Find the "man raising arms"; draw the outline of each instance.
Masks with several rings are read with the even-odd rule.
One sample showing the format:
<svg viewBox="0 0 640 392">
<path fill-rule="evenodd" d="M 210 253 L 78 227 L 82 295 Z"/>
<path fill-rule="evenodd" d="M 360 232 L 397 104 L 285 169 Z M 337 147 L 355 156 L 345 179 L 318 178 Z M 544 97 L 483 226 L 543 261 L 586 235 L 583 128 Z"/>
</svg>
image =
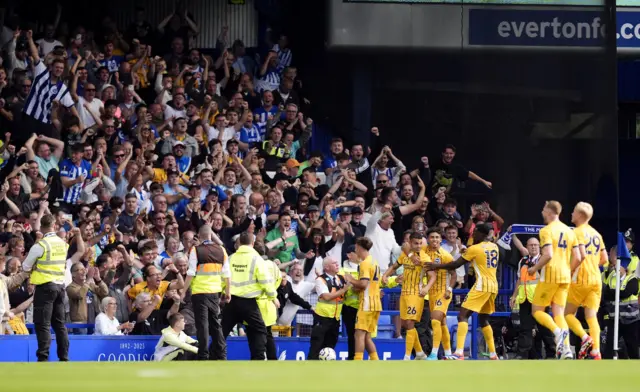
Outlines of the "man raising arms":
<svg viewBox="0 0 640 392">
<path fill-rule="evenodd" d="M 564 359 L 572 359 L 573 355 L 570 349 L 568 326 L 564 315 L 571 278 L 571 271 L 572 259 L 577 264 L 581 258 L 575 234 L 570 228 L 559 220 L 559 216 L 562 210 L 561 204 L 556 201 L 547 201 L 542 211 L 543 218 L 546 226 L 540 230 L 539 234 L 541 250 L 541 256 L 537 264 L 529 268 L 529 273 L 534 274 L 540 271 L 540 281 L 535 290 L 532 306 L 533 316 L 537 322 L 554 333 L 556 344 L 556 357 Z M 552 308 L 553 318 L 544 311 L 550 304 Z"/>
<path fill-rule="evenodd" d="M 580 257 L 573 260 L 571 265 L 572 281 L 569 290 L 565 312 L 565 317 L 568 325 L 575 334 L 583 340 L 578 355 L 578 359 L 584 359 L 589 353 L 592 359 L 601 359 L 600 348 L 600 328 L 597 318 L 597 314 L 600 303 L 602 291 L 602 281 L 599 266 L 608 262 L 607 251 L 601 235 L 588 224 L 593 215 L 593 207 L 588 203 L 580 202 L 575 206 L 572 216 L 572 223 L 576 225 L 574 232 L 578 241 Z M 590 336 L 586 333 L 575 314 L 579 306 L 584 306 L 585 318 L 589 327 Z"/>
</svg>

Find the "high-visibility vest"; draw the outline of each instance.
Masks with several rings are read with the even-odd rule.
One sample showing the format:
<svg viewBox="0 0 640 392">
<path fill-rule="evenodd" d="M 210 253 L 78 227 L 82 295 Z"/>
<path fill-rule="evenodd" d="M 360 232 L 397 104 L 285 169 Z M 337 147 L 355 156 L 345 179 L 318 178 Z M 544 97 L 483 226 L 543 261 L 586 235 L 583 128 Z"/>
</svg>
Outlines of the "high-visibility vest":
<svg viewBox="0 0 640 392">
<path fill-rule="evenodd" d="M 258 306 L 260 310 L 265 326 L 271 326 L 276 324 L 278 313 L 277 309 L 272 299 L 270 299 L 263 293 L 257 300 Z M 267 270 L 273 281 L 273 289 L 275 292 L 283 279 L 278 266 L 273 261 L 265 260 Z"/>
<path fill-rule="evenodd" d="M 274 145 L 274 141 L 264 141 L 262 144 L 262 149 L 270 156 L 274 156 L 279 158 L 283 158 L 287 155 L 287 151 L 286 147 L 283 143 L 279 143 Z"/>
<path fill-rule="evenodd" d="M 344 305 L 357 309 L 359 308 L 359 295 L 352 287 L 345 293 L 344 300 Z M 358 277 L 358 270 L 353 268 L 341 268 L 338 274 L 343 276 L 348 274 L 357 279 Z"/>
<path fill-rule="evenodd" d="M 319 316 L 329 318 L 334 318 L 339 321 L 344 301 L 344 296 L 340 296 L 332 300 L 322 300 L 319 295 L 316 306 L 315 313 Z M 342 275 L 338 274 L 333 279 L 326 273 L 316 278 L 323 280 L 325 285 L 328 287 L 328 293 L 334 293 L 340 290 L 345 286 L 346 282 L 345 278 Z"/>
<path fill-rule="evenodd" d="M 229 263 L 231 272 L 231 284 L 230 293 L 234 296 L 246 298 L 257 298 L 264 294 L 270 301 L 276 298 L 276 291 L 273 286 L 274 280 L 268 273 L 267 263 L 257 251 L 250 246 L 242 245 L 238 249 L 229 259 Z"/>
<path fill-rule="evenodd" d="M 640 307 L 638 303 L 638 294 L 637 292 L 632 295 L 625 298 L 620 298 L 619 307 L 619 315 L 620 323 L 625 324 L 629 324 L 640 320 Z M 616 273 L 610 273 L 605 283 L 611 290 L 616 288 Z M 615 300 L 613 301 L 607 301 L 606 306 L 610 320 L 615 317 Z M 632 279 L 637 279 L 633 274 L 626 274 L 624 278 L 621 281 L 620 291 L 625 289 L 628 282 Z"/>
<path fill-rule="evenodd" d="M 532 275 L 528 273 L 528 266 L 525 264 L 520 267 L 520 278 L 519 280 L 520 284 L 518 288 L 518 293 L 516 301 L 519 304 L 521 304 L 527 300 L 532 303 L 537 284 L 539 281 L 539 276 L 537 273 Z M 522 263 L 525 259 L 524 257 L 520 263 Z"/>
<path fill-rule="evenodd" d="M 206 240 L 203 244 L 197 246 L 192 250 L 196 252 L 197 261 L 196 274 L 191 281 L 190 287 L 192 295 L 201 294 L 207 294 L 220 293 L 222 290 L 222 270 L 224 263 L 227 258 L 227 254 L 223 247 Z"/>
<path fill-rule="evenodd" d="M 42 285 L 59 279 L 65 275 L 66 263 L 67 258 L 68 244 L 54 233 L 49 233 L 37 243 L 45 250 L 42 256 L 37 259 L 32 271 L 30 278 L 30 283 L 36 285 Z"/>
</svg>

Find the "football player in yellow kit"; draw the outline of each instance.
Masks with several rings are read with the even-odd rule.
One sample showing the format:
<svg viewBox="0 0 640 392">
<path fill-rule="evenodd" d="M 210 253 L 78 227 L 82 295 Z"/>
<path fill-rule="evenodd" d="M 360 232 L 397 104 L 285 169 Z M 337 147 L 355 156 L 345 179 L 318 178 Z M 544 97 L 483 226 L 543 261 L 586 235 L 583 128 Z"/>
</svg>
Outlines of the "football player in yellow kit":
<svg viewBox="0 0 640 392">
<path fill-rule="evenodd" d="M 495 301 L 498 291 L 498 285 L 496 277 L 499 255 L 498 246 L 491 241 L 493 230 L 489 224 L 479 224 L 473 232 L 474 245 L 470 246 L 462 256 L 453 262 L 445 264 L 430 263 L 425 266 L 425 270 L 437 270 L 441 269 L 453 271 L 467 262 L 471 263 L 477 278 L 475 283 L 465 298 L 458 316 L 458 325 L 456 351 L 448 359 L 464 360 L 464 346 L 468 329 L 468 319 L 474 312 L 479 314 L 479 323 L 482 327 L 482 331 L 489 348 L 490 360 L 499 360 L 496 352 L 492 328 L 489 322 L 490 315 L 495 312 Z"/>
</svg>

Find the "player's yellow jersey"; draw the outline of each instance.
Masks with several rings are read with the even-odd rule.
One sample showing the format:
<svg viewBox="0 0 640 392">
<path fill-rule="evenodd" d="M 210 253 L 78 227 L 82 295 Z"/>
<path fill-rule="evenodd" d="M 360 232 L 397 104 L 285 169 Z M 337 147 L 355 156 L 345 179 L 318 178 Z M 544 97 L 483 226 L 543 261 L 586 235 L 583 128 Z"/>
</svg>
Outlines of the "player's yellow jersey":
<svg viewBox="0 0 640 392">
<path fill-rule="evenodd" d="M 415 252 L 411 252 L 407 256 L 403 251 L 397 261 L 397 263 L 404 267 L 401 295 L 419 295 L 420 278 L 425 264 L 431 261 L 428 255 L 424 251 L 420 251 L 419 254 L 420 260 L 420 264 L 416 265 L 412 259 Z"/>
<path fill-rule="evenodd" d="M 574 233 L 576 237 L 578 245 L 585 245 L 586 256 L 573 276 L 572 283 L 583 285 L 594 285 L 601 284 L 601 274 L 599 268 L 602 250 L 606 249 L 602 237 L 594 228 L 587 224 L 583 224 L 574 229 Z"/>
<path fill-rule="evenodd" d="M 448 285 L 448 270 L 436 270 L 436 280 L 434 284 L 429 291 L 429 295 L 436 296 L 445 292 Z M 441 247 L 437 250 L 433 250 L 428 245 L 424 250 L 429 257 L 432 262 L 438 264 L 445 264 L 449 263 L 453 261 L 453 256 L 448 252 Z"/>
<path fill-rule="evenodd" d="M 551 260 L 544 266 L 540 272 L 540 281 L 545 283 L 564 284 L 571 282 L 570 262 L 573 248 L 579 246 L 573 230 L 563 223 L 557 220 L 542 228 L 539 233 L 540 245 L 540 250 L 551 245 L 553 254 Z"/>
<path fill-rule="evenodd" d="M 486 241 L 469 247 L 462 256 L 466 261 L 470 262 L 475 273 L 476 281 L 471 290 L 490 293 L 498 293 L 498 286 L 496 274 L 499 258 L 499 251 L 497 245 L 491 242 Z"/>
<path fill-rule="evenodd" d="M 360 280 L 365 279 L 369 281 L 368 287 L 364 290 L 360 291 L 360 303 L 359 310 L 364 311 L 382 311 L 382 308 L 380 294 L 380 278 L 381 278 L 379 266 L 373 261 L 371 256 L 369 256 L 358 265 L 358 279 Z"/>
</svg>

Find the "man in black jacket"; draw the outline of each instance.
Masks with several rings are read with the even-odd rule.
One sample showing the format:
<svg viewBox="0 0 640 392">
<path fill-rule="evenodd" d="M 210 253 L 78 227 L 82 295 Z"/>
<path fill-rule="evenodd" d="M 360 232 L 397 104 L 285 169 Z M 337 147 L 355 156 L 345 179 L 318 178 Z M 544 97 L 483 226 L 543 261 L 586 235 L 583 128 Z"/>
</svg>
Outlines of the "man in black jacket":
<svg viewBox="0 0 640 392">
<path fill-rule="evenodd" d="M 282 281 L 277 291 L 277 298 L 280 304 L 278 311 L 278 317 L 280 317 L 287 302 L 289 300 L 295 305 L 299 306 L 306 310 L 311 310 L 312 306 L 300 296 L 294 292 L 291 282 L 288 281 L 286 273 L 282 272 L 283 276 Z"/>
</svg>

